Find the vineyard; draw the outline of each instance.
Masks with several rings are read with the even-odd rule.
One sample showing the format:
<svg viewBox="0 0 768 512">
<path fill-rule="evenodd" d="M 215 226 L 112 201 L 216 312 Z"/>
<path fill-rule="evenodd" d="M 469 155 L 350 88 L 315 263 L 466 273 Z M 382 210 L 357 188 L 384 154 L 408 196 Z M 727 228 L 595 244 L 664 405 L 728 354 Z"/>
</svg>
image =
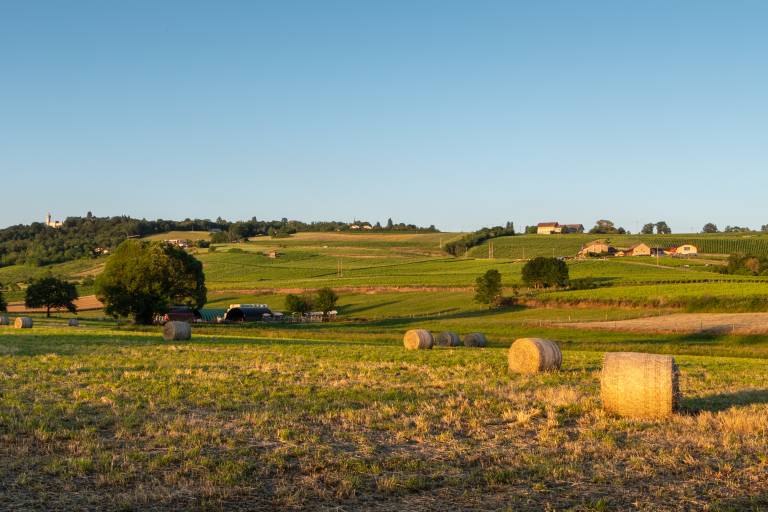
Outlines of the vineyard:
<svg viewBox="0 0 768 512">
<path fill-rule="evenodd" d="M 615 247 L 628 247 L 637 242 L 643 242 L 650 246 L 665 249 L 685 244 L 692 244 L 698 247 L 700 253 L 721 255 L 735 253 L 745 253 L 768 257 L 768 235 L 733 235 L 721 234 L 705 235 L 697 234 L 689 236 L 679 235 L 609 235 L 571 234 L 569 235 L 522 235 L 511 237 L 501 237 L 490 241 L 493 245 L 493 255 L 498 258 L 526 259 L 538 256 L 560 256 L 564 257 L 575 256 L 585 244 L 596 239 L 606 239 Z M 489 252 L 488 245 L 489 241 L 468 251 L 470 257 L 487 257 Z"/>
</svg>

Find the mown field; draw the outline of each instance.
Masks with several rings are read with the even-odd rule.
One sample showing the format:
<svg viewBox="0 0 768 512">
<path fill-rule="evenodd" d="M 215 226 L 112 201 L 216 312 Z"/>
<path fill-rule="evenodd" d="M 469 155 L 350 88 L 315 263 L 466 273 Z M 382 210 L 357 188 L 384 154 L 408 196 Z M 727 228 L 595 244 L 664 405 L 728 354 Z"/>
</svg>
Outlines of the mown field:
<svg viewBox="0 0 768 512">
<path fill-rule="evenodd" d="M 12 509 L 170 510 L 187 509 L 230 510 L 310 509 L 427 510 L 469 509 L 538 510 L 759 510 L 768 505 L 768 359 L 679 355 L 684 413 L 664 421 L 623 420 L 603 413 L 598 395 L 601 352 L 577 343 L 566 349 L 561 373 L 529 377 L 508 374 L 505 342 L 483 349 L 462 348 L 406 353 L 397 339 L 345 340 L 264 339 L 257 330 L 197 329 L 193 342 L 162 343 L 156 331 L 40 328 L 29 334 L 0 328 L 0 483 L 5 507 Z M 633 348 L 617 339 L 613 349 Z"/>
</svg>

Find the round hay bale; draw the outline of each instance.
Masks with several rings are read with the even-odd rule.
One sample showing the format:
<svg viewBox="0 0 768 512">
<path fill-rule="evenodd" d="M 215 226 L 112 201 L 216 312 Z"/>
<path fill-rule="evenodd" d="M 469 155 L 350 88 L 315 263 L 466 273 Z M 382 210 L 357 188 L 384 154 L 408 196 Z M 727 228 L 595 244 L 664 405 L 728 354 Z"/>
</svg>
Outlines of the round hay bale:
<svg viewBox="0 0 768 512">
<path fill-rule="evenodd" d="M 169 321 L 163 325 L 163 337 L 165 341 L 170 341 L 187 340 L 191 339 L 191 327 L 189 323 L 181 321 Z"/>
<path fill-rule="evenodd" d="M 33 322 L 32 318 L 28 317 L 16 317 L 14 324 L 15 329 L 27 329 L 33 327 Z"/>
<path fill-rule="evenodd" d="M 406 332 L 403 339 L 404 347 L 409 350 L 430 349 L 432 348 L 434 342 L 432 334 L 428 331 L 423 329 L 414 329 Z"/>
<path fill-rule="evenodd" d="M 485 335 L 481 333 L 471 333 L 464 336 L 463 341 L 464 345 L 468 347 L 484 347 L 487 345 L 487 341 Z"/>
<path fill-rule="evenodd" d="M 0 325 L 2 326 L 6 326 L 10 324 L 8 317 L 5 315 L 0 314 Z"/>
<path fill-rule="evenodd" d="M 528 374 L 533 374 L 550 371 L 559 370 L 562 363 L 562 354 L 558 346 L 552 341 L 539 338 L 522 338 L 516 340 L 511 346 L 508 353 L 508 365 L 510 370 L 517 373 Z"/>
<path fill-rule="evenodd" d="M 679 370 L 672 356 L 639 353 L 618 352 L 605 354 L 601 376 L 601 397 L 604 409 L 622 416 L 634 418 L 663 418 L 669 416 L 678 409 L 680 396 L 679 387 Z"/>
<path fill-rule="evenodd" d="M 68 326 L 73 327 L 78 327 L 79 325 L 79 319 L 75 318 L 69 319 Z"/>
<path fill-rule="evenodd" d="M 453 347 L 459 346 L 462 344 L 460 336 L 456 332 L 444 331 L 437 334 L 434 338 L 434 344 L 438 346 Z"/>
</svg>

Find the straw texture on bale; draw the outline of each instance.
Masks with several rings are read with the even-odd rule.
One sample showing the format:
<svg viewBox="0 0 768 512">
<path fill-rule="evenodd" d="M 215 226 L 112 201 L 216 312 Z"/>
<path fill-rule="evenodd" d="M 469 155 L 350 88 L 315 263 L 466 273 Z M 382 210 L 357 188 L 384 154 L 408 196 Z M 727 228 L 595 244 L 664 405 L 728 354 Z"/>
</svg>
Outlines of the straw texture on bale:
<svg viewBox="0 0 768 512">
<path fill-rule="evenodd" d="M 453 347 L 460 346 L 462 342 L 460 337 L 456 332 L 445 331 L 441 332 L 434 337 L 434 344 L 438 346 L 442 346 Z"/>
<path fill-rule="evenodd" d="M 73 327 L 78 327 L 79 325 L 79 319 L 75 318 L 68 320 L 68 326 Z"/>
<path fill-rule="evenodd" d="M 669 416 L 678 409 L 680 396 L 679 389 L 679 370 L 672 356 L 638 353 L 619 352 L 605 354 L 601 376 L 601 397 L 605 410 L 627 417 L 636 418 L 661 418 Z"/>
<path fill-rule="evenodd" d="M 409 350 L 430 349 L 432 348 L 434 342 L 432 334 L 428 331 L 423 329 L 413 329 L 415 330 L 410 330 L 405 333 L 403 340 L 404 347 Z"/>
<path fill-rule="evenodd" d="M 191 327 L 189 323 L 180 321 L 168 321 L 163 327 L 163 337 L 165 341 L 186 340 L 191 339 Z"/>
<path fill-rule="evenodd" d="M 487 341 L 485 335 L 481 333 L 471 333 L 464 336 L 463 341 L 464 345 L 468 347 L 484 347 L 487 345 Z"/>
<path fill-rule="evenodd" d="M 24 329 L 33 327 L 33 322 L 32 318 L 28 317 L 16 317 L 14 324 L 15 329 Z"/>
<path fill-rule="evenodd" d="M 517 373 L 528 374 L 533 374 L 550 371 L 559 370 L 562 363 L 562 354 L 558 346 L 553 342 L 549 340 L 538 338 L 522 338 L 516 340 L 511 346 L 508 353 L 508 365 L 510 370 Z"/>
<path fill-rule="evenodd" d="M 8 317 L 4 315 L 0 315 L 0 325 L 6 326 L 10 324 Z"/>
</svg>

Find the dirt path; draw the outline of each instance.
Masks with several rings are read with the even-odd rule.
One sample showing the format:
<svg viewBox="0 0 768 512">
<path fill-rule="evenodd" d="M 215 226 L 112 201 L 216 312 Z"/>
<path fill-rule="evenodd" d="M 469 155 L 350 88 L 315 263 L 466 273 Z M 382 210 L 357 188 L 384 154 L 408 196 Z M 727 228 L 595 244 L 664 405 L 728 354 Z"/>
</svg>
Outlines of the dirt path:
<svg viewBox="0 0 768 512">
<path fill-rule="evenodd" d="M 103 304 L 93 295 L 84 296 L 76 300 L 75 303 L 78 311 L 97 310 L 103 308 Z M 8 304 L 8 313 L 46 312 L 44 308 L 30 309 L 26 308 L 23 302 L 12 302 Z"/>
<path fill-rule="evenodd" d="M 716 334 L 763 334 L 768 333 L 768 313 L 698 313 L 692 314 L 683 313 L 676 314 L 616 321 L 584 322 L 566 322 L 556 324 L 560 326 L 583 329 L 598 329 L 622 331 L 658 333 L 693 333 L 702 332 Z"/>
</svg>

